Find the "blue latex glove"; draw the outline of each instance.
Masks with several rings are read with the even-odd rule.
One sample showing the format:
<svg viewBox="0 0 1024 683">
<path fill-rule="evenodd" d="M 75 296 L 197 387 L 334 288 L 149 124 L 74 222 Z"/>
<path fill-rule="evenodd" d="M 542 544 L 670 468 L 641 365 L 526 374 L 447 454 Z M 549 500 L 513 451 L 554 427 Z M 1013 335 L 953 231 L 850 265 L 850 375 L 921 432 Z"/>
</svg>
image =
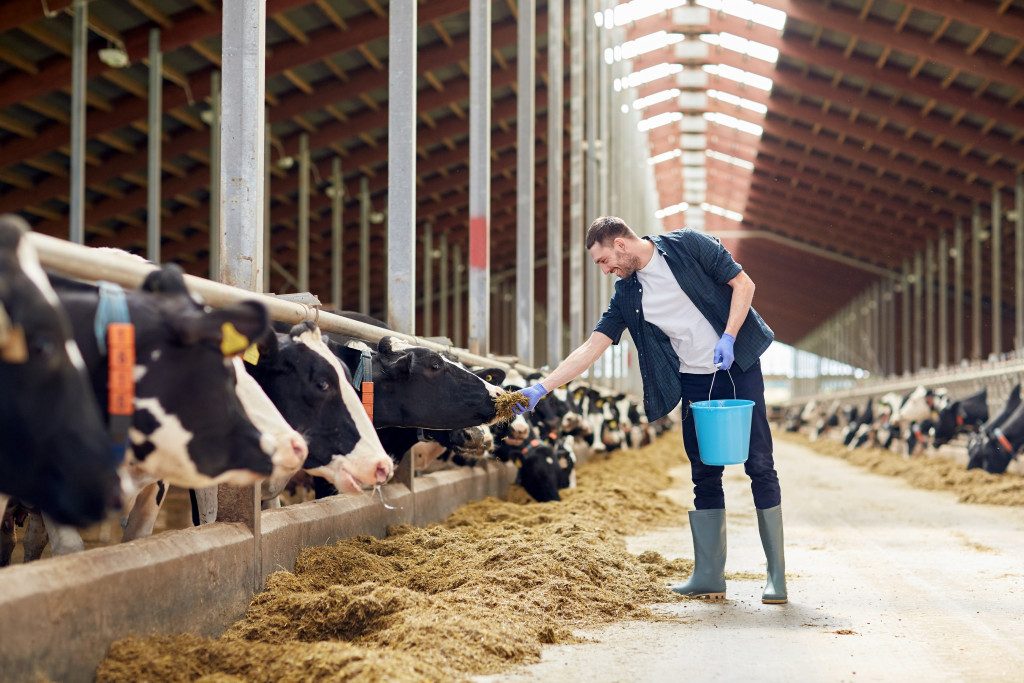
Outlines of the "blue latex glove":
<svg viewBox="0 0 1024 683">
<path fill-rule="evenodd" d="M 734 360 L 734 347 L 735 339 L 732 335 L 725 333 L 716 345 L 714 351 L 714 363 L 719 366 L 721 370 L 729 370 Z"/>
<path fill-rule="evenodd" d="M 541 398 L 548 393 L 548 392 L 540 382 L 529 387 L 525 388 L 521 391 L 529 400 L 529 406 L 524 409 L 520 403 L 513 406 L 513 411 L 517 416 L 534 409 Z"/>
</svg>

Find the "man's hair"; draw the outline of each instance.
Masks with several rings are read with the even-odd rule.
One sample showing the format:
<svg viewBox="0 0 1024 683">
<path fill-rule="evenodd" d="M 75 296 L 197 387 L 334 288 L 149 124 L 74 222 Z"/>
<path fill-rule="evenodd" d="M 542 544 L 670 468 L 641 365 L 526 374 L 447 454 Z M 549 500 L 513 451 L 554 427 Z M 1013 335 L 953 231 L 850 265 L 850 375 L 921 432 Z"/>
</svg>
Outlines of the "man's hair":
<svg viewBox="0 0 1024 683">
<path fill-rule="evenodd" d="M 590 249 L 596 242 L 606 246 L 610 241 L 620 237 L 636 237 L 634 231 L 620 218 L 613 216 L 603 216 L 594 220 L 588 229 L 585 240 L 585 248 Z"/>
</svg>

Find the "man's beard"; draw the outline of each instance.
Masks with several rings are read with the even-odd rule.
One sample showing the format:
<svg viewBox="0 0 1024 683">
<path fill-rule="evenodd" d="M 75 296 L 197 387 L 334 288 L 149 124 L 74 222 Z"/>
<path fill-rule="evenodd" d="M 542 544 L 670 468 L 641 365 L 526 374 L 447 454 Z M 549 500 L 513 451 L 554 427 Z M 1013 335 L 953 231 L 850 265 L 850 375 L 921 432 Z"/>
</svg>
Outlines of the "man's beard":
<svg viewBox="0 0 1024 683">
<path fill-rule="evenodd" d="M 617 267 L 620 272 L 620 277 L 624 279 L 630 277 L 633 273 L 641 268 L 639 256 L 633 255 L 629 255 L 624 257 L 623 261 Z"/>
</svg>

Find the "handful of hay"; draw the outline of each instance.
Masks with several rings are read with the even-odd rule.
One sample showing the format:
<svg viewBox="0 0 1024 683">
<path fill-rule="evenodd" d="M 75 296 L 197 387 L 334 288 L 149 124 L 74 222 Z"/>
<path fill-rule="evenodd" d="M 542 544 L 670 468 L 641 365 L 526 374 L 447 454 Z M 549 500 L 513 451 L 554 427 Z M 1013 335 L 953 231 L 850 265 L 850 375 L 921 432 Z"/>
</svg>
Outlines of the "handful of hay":
<svg viewBox="0 0 1024 683">
<path fill-rule="evenodd" d="M 520 391 L 514 392 L 505 392 L 494 399 L 498 421 L 503 422 L 509 422 L 516 416 L 512 408 L 517 404 L 525 408 L 529 406 L 529 399 Z"/>
</svg>

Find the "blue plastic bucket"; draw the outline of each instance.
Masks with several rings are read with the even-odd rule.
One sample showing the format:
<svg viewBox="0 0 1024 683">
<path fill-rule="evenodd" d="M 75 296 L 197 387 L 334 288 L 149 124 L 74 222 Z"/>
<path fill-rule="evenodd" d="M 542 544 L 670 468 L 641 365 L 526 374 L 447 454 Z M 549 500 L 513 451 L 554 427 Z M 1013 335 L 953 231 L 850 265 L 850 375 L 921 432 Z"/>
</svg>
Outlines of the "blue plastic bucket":
<svg viewBox="0 0 1024 683">
<path fill-rule="evenodd" d="M 708 465 L 720 466 L 745 463 L 748 455 L 754 401 L 733 399 L 717 399 L 691 403 L 690 408 L 694 417 L 701 461 Z"/>
</svg>

